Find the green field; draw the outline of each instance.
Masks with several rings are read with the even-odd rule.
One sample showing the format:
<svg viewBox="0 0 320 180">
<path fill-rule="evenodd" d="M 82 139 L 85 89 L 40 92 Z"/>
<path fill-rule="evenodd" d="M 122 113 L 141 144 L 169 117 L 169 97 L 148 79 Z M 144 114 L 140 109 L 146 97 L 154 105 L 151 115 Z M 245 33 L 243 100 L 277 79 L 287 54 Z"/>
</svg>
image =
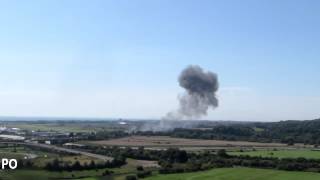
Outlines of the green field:
<svg viewBox="0 0 320 180">
<path fill-rule="evenodd" d="M 13 127 L 22 129 L 26 130 L 43 131 L 50 131 L 69 132 L 85 132 L 94 131 L 98 129 L 92 128 L 86 128 L 86 126 L 81 126 L 77 124 L 76 125 L 68 124 L 57 124 L 59 123 L 44 124 L 38 123 L 40 124 L 11 124 L 7 126 L 9 127 Z"/>
<path fill-rule="evenodd" d="M 287 171 L 269 170 L 264 169 L 246 168 L 219 168 L 221 169 L 216 169 L 203 172 L 188 173 L 180 174 L 158 175 L 147 178 L 144 180 L 202 180 L 302 180 L 300 179 L 307 180 L 316 180 L 320 179 L 320 173 L 300 172 L 291 172 Z"/>
<path fill-rule="evenodd" d="M 44 155 L 48 157 L 57 157 L 57 155 L 53 156 L 52 155 L 54 154 L 45 152 L 33 150 L 26 147 L 18 146 L 8 146 L 10 147 L 5 146 L 1 146 L 0 149 L 0 158 L 7 158 L 12 159 L 10 158 L 21 159 L 30 158 L 32 159 L 36 157 L 43 157 Z"/>
<path fill-rule="evenodd" d="M 235 152 L 228 152 L 228 154 L 233 155 L 245 155 L 254 156 L 269 157 L 288 158 L 297 158 L 302 157 L 310 159 L 312 158 L 315 159 L 320 159 L 320 151 L 304 150 L 279 150 L 273 151 L 275 150 L 262 150 L 264 151 L 256 150 L 258 151 L 253 151 Z"/>
<path fill-rule="evenodd" d="M 51 172 L 43 170 L 10 170 L 2 171 L 0 175 L 1 180 L 2 179 L 9 180 L 21 180 L 28 179 L 32 180 L 35 179 L 39 180 L 58 179 L 76 179 L 80 178 L 82 179 L 86 177 L 90 178 L 91 179 L 95 179 L 96 176 L 101 176 L 104 170 L 100 169 L 100 170 L 77 171 L 69 172 L 65 171 L 61 172 Z"/>
<path fill-rule="evenodd" d="M 13 159 L 24 159 L 26 157 L 25 154 L 18 153 L 6 152 L 0 152 L 0 159 L 4 158 Z"/>
<path fill-rule="evenodd" d="M 123 130 L 123 127 L 118 125 L 117 123 L 106 121 L 108 122 L 80 122 L 76 123 L 70 122 L 49 122 L 51 123 L 43 122 L 24 123 L 18 122 L 8 122 L 7 127 L 14 128 L 19 128 L 24 130 L 43 131 L 48 131 L 69 132 L 87 132 L 106 131 Z"/>
<path fill-rule="evenodd" d="M 145 179 L 148 180 L 209 180 L 302 180 L 315 180 L 320 179 L 320 173 L 302 172 L 283 171 L 275 170 L 262 169 L 248 168 L 220 168 L 207 171 L 188 173 L 176 174 L 162 175 L 158 174 Z M 88 171 L 60 172 L 50 172 L 42 170 L 28 170 L 4 171 L 0 174 L 0 178 L 8 180 L 33 179 L 41 180 L 54 179 L 68 179 L 97 180 L 107 178 L 101 176 L 104 170 L 102 169 L 97 171 L 93 170 Z M 125 179 L 125 172 L 122 176 L 115 178 L 116 179 Z M 112 169 L 118 174 L 117 169 Z"/>
</svg>

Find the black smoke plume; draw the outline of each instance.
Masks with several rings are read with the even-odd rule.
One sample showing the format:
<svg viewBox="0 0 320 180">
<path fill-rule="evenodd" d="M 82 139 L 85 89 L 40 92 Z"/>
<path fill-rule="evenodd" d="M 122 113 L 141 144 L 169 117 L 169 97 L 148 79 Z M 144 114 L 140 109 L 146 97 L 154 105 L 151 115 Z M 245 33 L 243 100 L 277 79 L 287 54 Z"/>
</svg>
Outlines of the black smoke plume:
<svg viewBox="0 0 320 180">
<path fill-rule="evenodd" d="M 179 106 L 178 110 L 169 113 L 163 118 L 166 120 L 175 120 L 194 119 L 198 119 L 203 116 L 207 115 L 207 112 L 209 108 L 215 109 L 218 105 L 218 100 L 216 96 L 217 91 L 219 86 L 218 83 L 218 79 L 216 74 L 212 72 L 206 72 L 200 67 L 196 65 L 191 65 L 184 69 L 181 73 L 178 79 L 180 86 L 186 90 L 184 94 L 179 97 Z"/>
<path fill-rule="evenodd" d="M 215 109 L 218 105 L 218 100 L 216 96 L 216 93 L 218 89 L 218 79 L 216 74 L 212 72 L 206 72 L 200 67 L 196 65 L 191 65 L 184 69 L 181 73 L 178 79 L 180 86 L 185 89 L 185 93 L 179 96 L 179 107 L 177 110 L 170 112 L 164 117 L 159 122 L 155 123 L 146 122 L 142 127 L 138 128 L 138 131 L 168 131 L 172 130 L 176 128 L 193 128 L 198 126 L 199 122 L 197 121 L 180 121 L 183 120 L 193 120 L 198 119 L 206 115 L 209 108 Z"/>
</svg>

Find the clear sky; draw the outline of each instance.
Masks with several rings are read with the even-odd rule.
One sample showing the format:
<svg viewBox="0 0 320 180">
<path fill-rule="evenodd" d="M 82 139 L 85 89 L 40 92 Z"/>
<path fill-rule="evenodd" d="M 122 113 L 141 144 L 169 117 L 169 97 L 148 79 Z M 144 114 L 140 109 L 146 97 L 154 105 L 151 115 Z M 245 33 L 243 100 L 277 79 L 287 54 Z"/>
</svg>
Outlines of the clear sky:
<svg viewBox="0 0 320 180">
<path fill-rule="evenodd" d="M 139 118 L 160 118 L 167 112 L 177 107 L 177 96 L 184 91 L 178 86 L 177 77 L 182 69 L 191 64 L 196 64 L 219 75 L 220 86 L 219 93 L 220 107 L 210 113 L 203 119 L 220 120 L 258 120 L 269 121 L 289 119 L 311 119 L 320 117 L 320 1 L 314 0 L 197 0 L 113 0 L 85 0 L 52 0 L 26 1 L 2 0 L 0 6 L 0 115 L 11 116 L 39 116 Z"/>
</svg>

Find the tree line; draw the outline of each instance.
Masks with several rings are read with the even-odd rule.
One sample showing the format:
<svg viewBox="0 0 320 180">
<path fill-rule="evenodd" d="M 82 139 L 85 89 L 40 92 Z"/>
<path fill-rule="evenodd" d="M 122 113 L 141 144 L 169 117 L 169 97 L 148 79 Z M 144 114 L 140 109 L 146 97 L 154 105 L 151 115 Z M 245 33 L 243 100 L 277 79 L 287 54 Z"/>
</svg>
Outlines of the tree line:
<svg viewBox="0 0 320 180">
<path fill-rule="evenodd" d="M 59 159 L 55 159 L 51 162 L 48 162 L 45 167 L 46 170 L 53 171 L 75 171 L 88 170 L 95 169 L 112 168 L 116 168 L 126 164 L 126 158 L 122 156 L 117 156 L 119 157 L 115 157 L 112 161 L 107 161 L 103 163 L 94 163 L 96 162 L 92 160 L 89 164 L 85 163 L 81 164 L 78 160 L 76 161 L 72 164 L 64 163 L 63 161 L 59 161 Z"/>
<path fill-rule="evenodd" d="M 136 135 L 159 136 L 167 136 L 183 138 L 202 139 L 229 140 L 237 141 L 270 142 L 287 143 L 288 145 L 292 145 L 295 143 L 301 143 L 315 145 L 316 148 L 320 143 L 320 119 L 315 120 L 301 121 L 291 121 L 269 122 L 236 123 L 232 124 L 211 126 L 213 127 L 204 129 L 198 128 L 191 129 L 177 128 L 171 131 L 164 132 L 144 131 L 140 131 L 133 133 Z"/>
<path fill-rule="evenodd" d="M 320 160 L 315 159 L 295 158 L 282 158 L 284 159 L 276 158 L 261 157 L 241 156 L 231 156 L 227 154 L 224 150 L 220 150 L 214 154 L 208 152 L 204 153 L 192 153 L 188 154 L 188 160 L 185 164 L 171 163 L 164 160 L 161 164 L 161 168 L 158 173 L 168 174 L 166 173 L 174 173 L 191 172 L 196 171 L 207 170 L 213 168 L 231 167 L 238 166 L 247 167 L 262 168 L 283 170 L 292 171 L 301 171 L 320 172 Z"/>
</svg>

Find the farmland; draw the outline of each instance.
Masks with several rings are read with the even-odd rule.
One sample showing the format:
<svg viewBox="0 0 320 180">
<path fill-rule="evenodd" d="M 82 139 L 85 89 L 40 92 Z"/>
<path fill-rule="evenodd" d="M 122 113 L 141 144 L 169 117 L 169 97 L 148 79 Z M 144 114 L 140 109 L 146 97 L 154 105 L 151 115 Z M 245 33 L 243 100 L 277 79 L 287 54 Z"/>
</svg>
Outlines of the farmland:
<svg viewBox="0 0 320 180">
<path fill-rule="evenodd" d="M 316 151 L 307 149 L 298 150 L 300 149 L 296 150 L 260 150 L 254 151 L 232 152 L 228 152 L 228 154 L 233 155 L 245 155 L 254 156 L 269 157 L 288 158 L 297 158 L 301 157 L 311 159 L 320 159 L 320 151 Z"/>
<path fill-rule="evenodd" d="M 191 180 L 224 180 L 222 179 L 229 180 L 241 180 L 245 179 L 256 180 L 302 180 L 300 179 L 309 180 L 320 179 L 320 174 L 316 173 L 302 172 L 293 172 L 273 170 L 260 169 L 250 168 L 221 168 L 219 169 L 215 169 L 203 172 L 187 173 L 180 174 L 160 175 L 153 176 L 145 179 L 148 180 Z"/>
<path fill-rule="evenodd" d="M 6 126 L 10 128 L 12 127 L 32 131 L 48 131 L 69 132 L 87 132 L 102 131 L 106 131 L 123 130 L 123 127 L 118 125 L 117 122 L 108 121 L 104 122 L 94 122 L 96 121 L 88 122 L 82 121 L 76 122 L 70 121 L 66 122 L 62 121 L 35 121 L 27 123 L 17 121 L 19 122 L 12 121 L 14 122 L 6 122 Z"/>
<path fill-rule="evenodd" d="M 6 122 L 7 129 L 15 133 L 25 135 L 27 141 L 18 143 L 3 141 L 0 147 L 0 157 L 18 158 L 23 162 L 20 169 L 13 171 L 5 171 L 0 175 L 0 179 L 7 179 L 12 180 L 25 178 L 42 180 L 49 179 L 83 179 L 94 180 L 107 179 L 122 180 L 129 176 L 140 177 L 145 173 L 145 177 L 150 180 L 173 179 L 250 179 L 299 179 L 303 177 L 307 179 L 318 179 L 320 174 L 314 172 L 320 171 L 320 152 L 315 145 L 299 143 L 286 143 L 278 140 L 270 141 L 248 141 L 240 135 L 247 130 L 241 127 L 239 131 L 235 128 L 216 128 L 225 133 L 240 133 L 239 138 L 224 138 L 233 136 L 220 136 L 216 138 L 209 136 L 202 137 L 201 134 L 211 132 L 210 128 L 202 129 L 181 129 L 170 132 L 131 132 L 127 130 L 140 122 L 129 122 L 124 125 L 118 122 L 34 122 L 30 123 L 14 122 Z M 94 156 L 88 156 L 87 153 L 100 156 L 116 158 L 120 164 L 113 166 L 107 162 Z M 67 151 L 56 151 L 60 148 L 72 150 L 79 153 L 71 153 Z M 53 144 L 46 144 L 45 140 L 50 140 Z M 254 131 L 263 132 L 260 128 Z M 301 157 L 308 158 L 300 160 Z M 289 160 L 285 158 L 293 158 Z"/>
<path fill-rule="evenodd" d="M 100 141 L 92 141 L 88 143 L 93 144 L 103 145 L 116 146 L 129 146 L 134 147 L 138 146 L 151 147 L 285 147 L 287 144 L 275 143 L 264 143 L 254 142 L 234 141 L 212 140 L 189 139 L 179 138 L 175 138 L 163 136 L 131 136 L 117 139 L 113 139 Z"/>
</svg>

